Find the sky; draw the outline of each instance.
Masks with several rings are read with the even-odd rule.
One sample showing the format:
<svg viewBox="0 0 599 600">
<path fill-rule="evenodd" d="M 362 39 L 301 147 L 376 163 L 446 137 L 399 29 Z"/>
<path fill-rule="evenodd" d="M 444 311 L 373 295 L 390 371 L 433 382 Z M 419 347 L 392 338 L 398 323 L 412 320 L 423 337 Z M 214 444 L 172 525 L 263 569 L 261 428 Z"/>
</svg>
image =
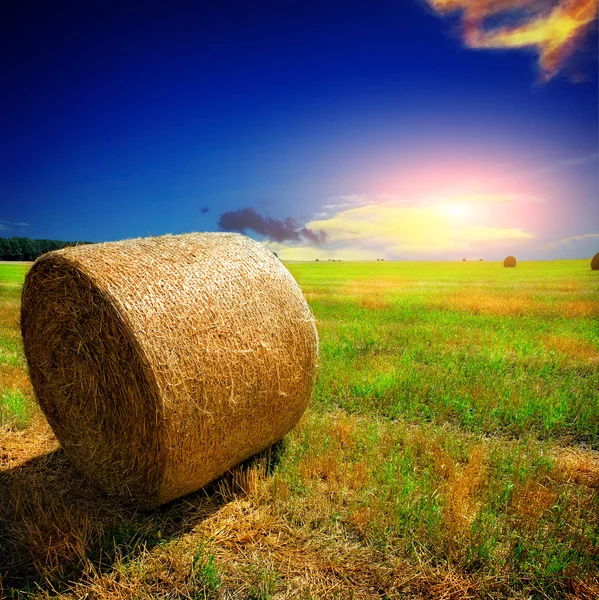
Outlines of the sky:
<svg viewBox="0 0 599 600">
<path fill-rule="evenodd" d="M 6 0 L 0 10 L 0 237 L 22 236 L 46 239 L 100 241 L 196 231 L 238 231 L 259 240 L 285 260 L 462 260 L 501 260 L 510 253 L 523 261 L 589 257 L 599 251 L 599 122 L 597 0 L 417 0 L 233 2 L 72 0 Z"/>
</svg>

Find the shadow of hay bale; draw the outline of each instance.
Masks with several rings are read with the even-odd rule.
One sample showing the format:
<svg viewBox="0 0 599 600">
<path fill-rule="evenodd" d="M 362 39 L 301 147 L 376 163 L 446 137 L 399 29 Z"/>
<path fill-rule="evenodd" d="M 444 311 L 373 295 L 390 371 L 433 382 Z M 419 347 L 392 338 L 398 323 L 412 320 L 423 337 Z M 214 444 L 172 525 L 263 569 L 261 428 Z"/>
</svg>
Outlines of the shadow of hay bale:
<svg viewBox="0 0 599 600">
<path fill-rule="evenodd" d="M 60 592 L 91 572 L 106 572 L 111 570 L 117 561 L 131 560 L 158 545 L 183 536 L 238 495 L 248 493 L 244 487 L 256 477 L 252 475 L 258 467 L 265 475 L 273 473 L 280 459 L 283 444 L 279 443 L 243 463 L 201 490 L 150 511 L 139 511 L 103 494 L 78 472 L 62 449 L 38 456 L 21 465 L 0 472 L 0 597 L 25 593 L 33 587 Z"/>
</svg>

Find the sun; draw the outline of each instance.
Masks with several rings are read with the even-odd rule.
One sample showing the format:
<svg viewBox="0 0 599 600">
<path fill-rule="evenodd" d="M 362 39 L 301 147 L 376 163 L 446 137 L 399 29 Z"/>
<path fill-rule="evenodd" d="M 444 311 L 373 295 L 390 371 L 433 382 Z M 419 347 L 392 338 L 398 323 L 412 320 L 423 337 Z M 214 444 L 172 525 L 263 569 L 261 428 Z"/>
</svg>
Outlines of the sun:
<svg viewBox="0 0 599 600">
<path fill-rule="evenodd" d="M 465 204 L 449 203 L 442 207 L 444 212 L 450 217 L 458 219 L 464 219 L 470 216 L 472 213 L 471 207 Z"/>
</svg>

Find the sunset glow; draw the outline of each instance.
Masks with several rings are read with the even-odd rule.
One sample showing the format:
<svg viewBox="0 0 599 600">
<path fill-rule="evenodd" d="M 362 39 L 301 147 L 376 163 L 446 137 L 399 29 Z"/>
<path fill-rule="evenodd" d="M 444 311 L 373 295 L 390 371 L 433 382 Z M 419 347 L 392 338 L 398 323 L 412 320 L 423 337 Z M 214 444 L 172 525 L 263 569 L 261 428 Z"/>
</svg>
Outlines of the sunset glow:
<svg viewBox="0 0 599 600">
<path fill-rule="evenodd" d="M 448 216 L 457 220 L 464 220 L 472 215 L 472 209 L 466 205 L 462 204 L 457 204 L 449 203 L 451 204 L 441 205 L 440 210 L 444 211 Z"/>
<path fill-rule="evenodd" d="M 413 256 L 424 259 L 456 258 L 463 253 L 478 252 L 483 248 L 489 252 L 508 243 L 513 247 L 528 243 L 535 237 L 533 233 L 518 227 L 505 227 L 494 225 L 491 218 L 484 218 L 484 211 L 480 211 L 483 216 L 475 222 L 472 218 L 474 208 L 465 204 L 445 203 L 434 205 L 419 203 L 412 204 L 387 202 L 366 204 L 342 210 L 327 218 L 308 222 L 307 227 L 315 231 L 323 230 L 327 232 L 327 242 L 320 246 L 301 246 L 289 247 L 283 244 L 269 243 L 268 247 L 290 260 L 314 260 L 319 257 L 337 258 L 360 260 L 372 260 L 379 256 L 389 259 Z"/>
<path fill-rule="evenodd" d="M 6 57 L 0 151 L 0 236 L 96 242 L 195 231 L 237 232 L 256 239 L 286 260 L 459 260 L 476 256 L 492 262 L 513 253 L 520 260 L 588 257 L 599 251 L 599 99 L 597 89 L 597 0 L 408 0 L 368 3 L 306 0 L 300 3 L 144 3 L 126 0 L 123 10 L 108 2 L 16 4 L 0 23 L 0 47 Z"/>
</svg>

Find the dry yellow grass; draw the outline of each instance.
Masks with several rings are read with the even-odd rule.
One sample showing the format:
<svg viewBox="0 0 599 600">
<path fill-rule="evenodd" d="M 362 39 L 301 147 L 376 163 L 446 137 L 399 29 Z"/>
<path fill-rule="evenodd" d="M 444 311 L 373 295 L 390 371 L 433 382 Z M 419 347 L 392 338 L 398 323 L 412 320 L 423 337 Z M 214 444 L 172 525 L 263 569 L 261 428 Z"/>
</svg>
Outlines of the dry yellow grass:
<svg viewBox="0 0 599 600">
<path fill-rule="evenodd" d="M 572 360 L 579 361 L 592 365 L 597 365 L 599 362 L 599 349 L 596 345 L 571 337 L 551 335 L 540 336 L 540 343 L 550 350 L 555 351 L 563 355 L 567 358 Z"/>
<path fill-rule="evenodd" d="M 37 424 L 24 430 L 0 429 L 0 446 L 2 450 L 0 457 L 0 468 L 5 472 L 12 469 L 24 466 L 27 461 L 42 456 L 59 448 L 59 444 L 50 428 L 45 420 L 40 419 Z"/>
<path fill-rule="evenodd" d="M 558 303 L 552 303 L 541 301 L 531 292 L 521 292 L 518 296 L 508 295 L 499 295 L 474 287 L 465 287 L 447 294 L 438 293 L 428 299 L 427 304 L 432 307 L 441 310 L 479 315 L 509 316 L 514 317 L 527 315 L 545 317 L 580 317 L 599 316 L 599 300 L 564 300 Z"/>
<path fill-rule="evenodd" d="M 263 590 L 265 598 L 370 598 L 383 593 L 389 598 L 504 598 L 510 588 L 509 576 L 467 573 L 449 564 L 413 563 L 402 554 L 363 544 L 362 540 L 388 516 L 384 489 L 371 487 L 373 474 L 380 473 L 400 446 L 414 453 L 421 470 L 429 463 L 438 477 L 437 492 L 443 504 L 442 520 L 449 552 L 460 558 L 460 538 L 470 539 L 470 530 L 490 481 L 489 455 L 502 442 L 469 443 L 461 461 L 445 446 L 442 434 L 426 435 L 419 427 L 399 433 L 388 427 L 378 430 L 374 455 L 356 460 L 364 450 L 364 418 L 340 412 L 318 421 L 305 420 L 293 435 L 295 441 L 307 437 L 314 452 L 302 455 L 297 469 L 306 493 L 300 496 L 279 473 L 272 474 L 269 465 L 276 455 L 265 455 L 229 473 L 208 490 L 181 500 L 172 507 L 146 517 L 123 509 L 84 483 L 60 450 L 49 428 L 40 425 L 23 432 L 7 431 L 2 444 L 0 526 L 9 545 L 0 554 L 0 564 L 10 556 L 11 585 L 30 572 L 43 573 L 50 582 L 75 569 L 80 575 L 58 597 L 107 599 L 152 598 L 171 593 L 182 598 L 195 596 L 205 585 L 196 555 L 211 557 L 218 572 L 219 591 L 215 598 L 233 594 L 245 597 Z M 575 485 L 589 490 L 587 496 L 576 496 L 580 516 L 592 508 L 599 480 L 599 461 L 595 452 L 562 450 L 555 455 L 555 466 L 543 480 L 524 481 L 511 497 L 510 510 L 532 533 L 552 507 L 558 494 Z M 593 578 L 572 579 L 572 598 L 598 590 Z M 344 510 L 347 529 L 330 528 L 331 518 Z M 369 488 L 373 492 L 368 504 L 359 500 Z M 148 530 L 159 538 L 148 545 Z M 129 537 L 110 541 L 112 533 Z M 93 558 L 98 539 L 100 555 Z"/>
<path fill-rule="evenodd" d="M 446 498 L 443 519 L 444 524 L 454 537 L 470 527 L 477 514 L 479 505 L 475 495 L 485 482 L 485 468 L 484 461 L 486 449 L 482 446 L 477 446 L 472 450 L 467 464 L 460 470 L 450 467 L 447 481 Z"/>
<path fill-rule="evenodd" d="M 535 529 L 538 525 L 539 521 L 555 503 L 558 497 L 558 491 L 549 487 L 537 481 L 528 481 L 520 488 L 516 490 L 513 497 L 512 506 L 522 518 L 522 522 L 530 529 Z"/>
<path fill-rule="evenodd" d="M 407 278 L 395 279 L 397 280 L 385 279 L 366 281 L 362 280 L 350 281 L 343 287 L 341 292 L 343 296 L 357 300 L 358 305 L 362 308 L 372 310 L 384 310 L 390 308 L 393 303 L 393 299 L 400 295 L 404 294 L 415 286 L 417 282 Z"/>
<path fill-rule="evenodd" d="M 556 465 L 552 472 L 552 476 L 556 481 L 566 483 L 571 483 L 590 488 L 599 490 L 599 452 L 595 452 L 578 448 L 559 448 L 553 455 L 556 462 Z"/>
<path fill-rule="evenodd" d="M 20 305 L 18 301 L 9 302 L 9 301 L 4 300 L 0 306 L 0 327 L 6 328 L 4 332 L 16 332 L 18 335 L 18 329 L 20 309 Z"/>
<path fill-rule="evenodd" d="M 567 301 L 562 304 L 561 315 L 568 317 L 599 317 L 599 301 L 595 300 L 578 300 L 576 301 Z"/>
<path fill-rule="evenodd" d="M 502 297 L 475 289 L 462 289 L 457 293 L 432 299 L 431 304 L 439 309 L 462 312 L 473 314 L 507 316 L 518 316 L 526 314 L 538 314 L 548 310 L 544 304 L 531 298 L 506 296 Z"/>
<path fill-rule="evenodd" d="M 25 369 L 21 367 L 4 364 L 0 364 L 0 390 L 5 389 L 17 389 L 31 396 L 33 392 L 30 379 Z"/>
</svg>

